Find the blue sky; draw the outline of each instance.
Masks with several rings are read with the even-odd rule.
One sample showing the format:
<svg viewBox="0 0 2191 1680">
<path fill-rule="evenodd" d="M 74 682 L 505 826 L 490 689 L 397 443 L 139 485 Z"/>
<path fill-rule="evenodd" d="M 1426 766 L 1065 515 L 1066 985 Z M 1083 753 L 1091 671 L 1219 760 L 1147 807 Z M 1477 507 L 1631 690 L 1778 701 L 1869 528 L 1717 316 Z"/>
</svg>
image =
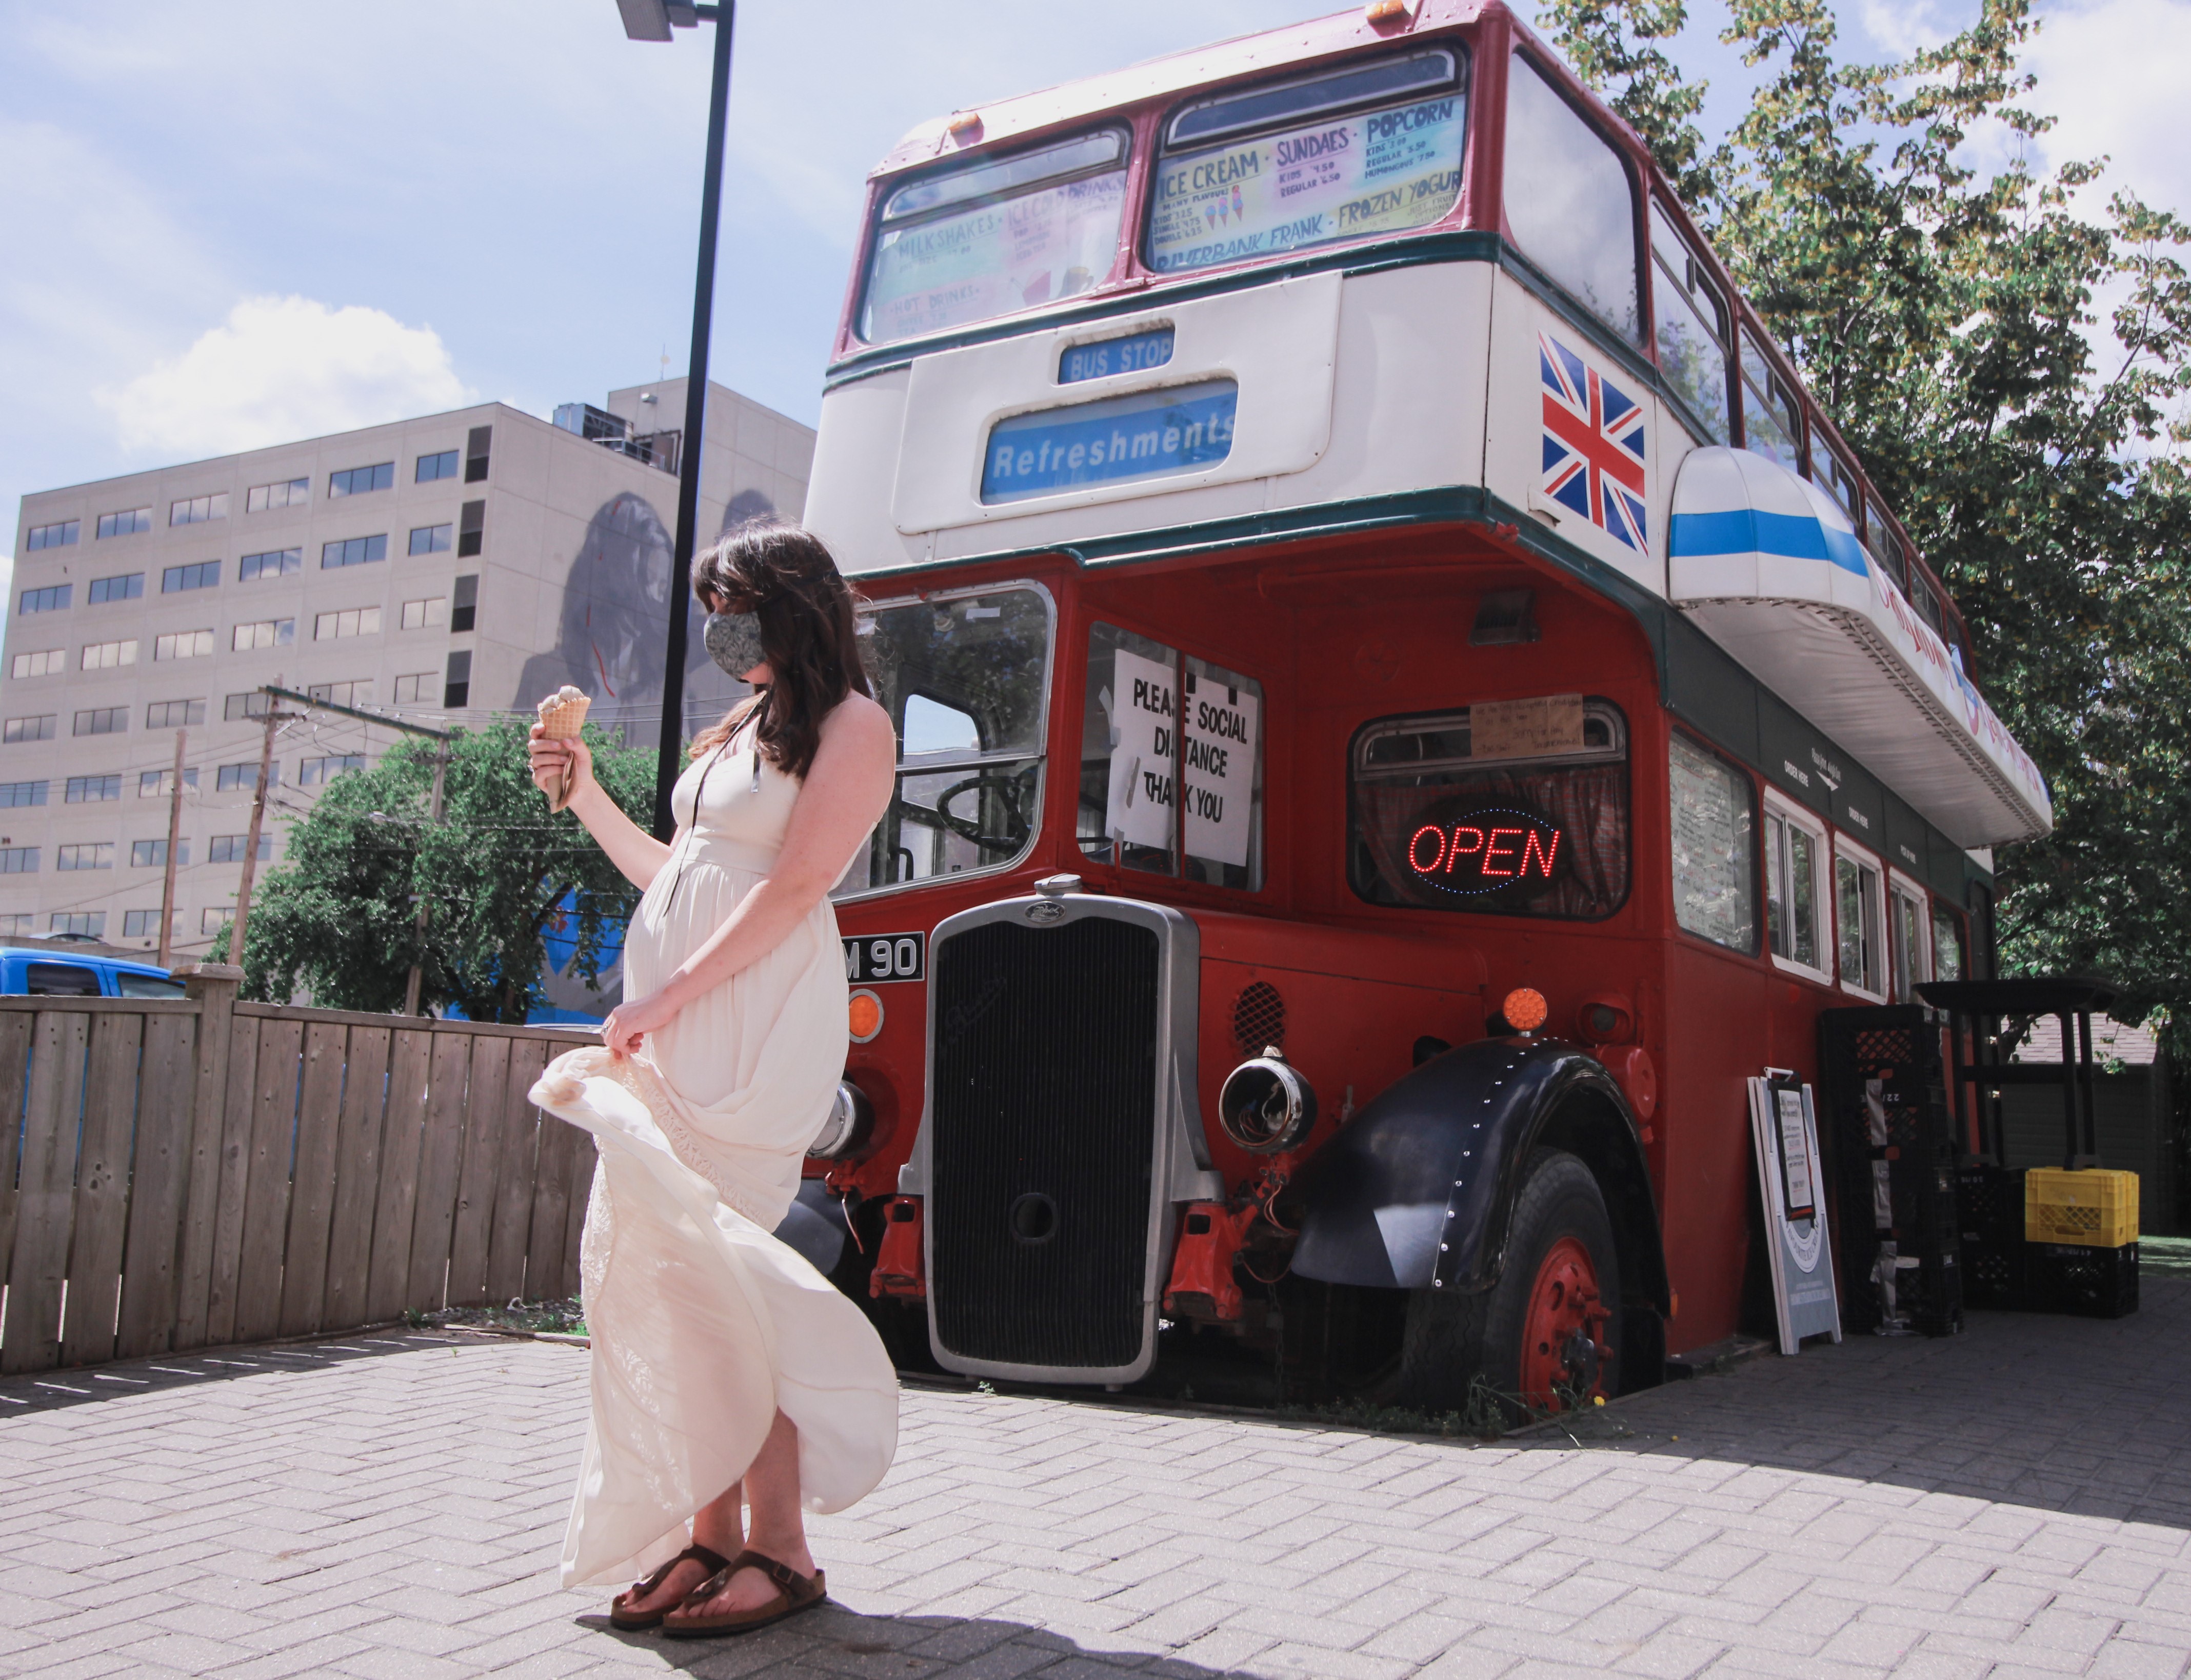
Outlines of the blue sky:
<svg viewBox="0 0 2191 1680">
<path fill-rule="evenodd" d="M 0 221 L 12 236 L 0 279 L 0 355 L 9 399 L 0 413 L 0 503 L 10 514 L 24 492 L 487 398 L 538 413 L 684 363 L 707 91 L 704 29 L 663 47 L 626 43 L 612 0 L 384 0 L 351 8 L 259 0 L 117 0 L 99 9 L 0 0 Z M 1325 10 L 1314 0 L 1108 0 L 1101 6 L 748 0 L 738 18 L 714 376 L 811 424 L 869 166 L 924 117 Z M 2043 79 L 2036 105 L 2062 116 L 2055 155 L 2114 154 L 2119 176 L 2159 203 L 2191 209 L 2191 169 L 2172 130 L 2173 74 L 2191 55 L 2191 0 L 2078 0 L 2054 5 L 2033 63 Z M 1851 52 L 1884 54 L 1949 26 L 1972 5 L 1855 0 L 1841 10 Z M 1715 86 L 1709 115 L 1723 123 L 1739 112 L 1744 72 L 1715 38 L 1722 11 L 1706 0 L 1679 53 Z"/>
</svg>

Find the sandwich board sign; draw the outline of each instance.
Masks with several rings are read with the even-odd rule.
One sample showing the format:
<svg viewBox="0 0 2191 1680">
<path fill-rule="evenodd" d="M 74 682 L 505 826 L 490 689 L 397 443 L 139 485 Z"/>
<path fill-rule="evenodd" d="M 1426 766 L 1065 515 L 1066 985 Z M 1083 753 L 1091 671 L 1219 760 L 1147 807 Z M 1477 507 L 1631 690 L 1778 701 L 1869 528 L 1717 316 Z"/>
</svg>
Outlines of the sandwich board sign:
<svg viewBox="0 0 2191 1680">
<path fill-rule="evenodd" d="M 1747 1081 L 1781 1353 L 1793 1356 L 1807 1336 L 1829 1333 L 1836 1344 L 1841 1340 L 1812 1091 L 1792 1073 L 1769 1068 L 1764 1076 Z"/>
</svg>

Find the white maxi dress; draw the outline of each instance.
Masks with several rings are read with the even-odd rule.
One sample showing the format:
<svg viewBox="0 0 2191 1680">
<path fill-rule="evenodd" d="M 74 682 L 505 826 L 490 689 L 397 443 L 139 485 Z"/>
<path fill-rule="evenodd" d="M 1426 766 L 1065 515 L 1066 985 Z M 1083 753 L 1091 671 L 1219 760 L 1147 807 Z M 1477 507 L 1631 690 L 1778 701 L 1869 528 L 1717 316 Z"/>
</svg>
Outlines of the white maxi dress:
<svg viewBox="0 0 2191 1680">
<path fill-rule="evenodd" d="M 826 1119 L 846 1056 L 848 994 L 834 908 L 826 897 L 774 950 L 689 1005 L 625 1060 L 593 1045 L 557 1057 L 531 1092 L 535 1103 L 595 1136 L 600 1150 L 581 1248 L 583 1305 L 591 1340 L 589 1429 L 561 1561 L 565 1586 L 630 1580 L 686 1546 L 689 1518 L 743 1477 L 781 1409 L 798 1427 L 801 1501 L 814 1512 L 844 1509 L 877 1486 L 893 1460 L 897 1422 L 896 1376 L 879 1339 L 859 1307 L 772 1233 L 796 1194 L 804 1154 Z M 654 992 L 773 867 L 800 783 L 757 755 L 749 729 L 682 775 L 672 796 L 679 826 L 669 858 L 640 900 L 623 948 L 626 996 Z"/>
</svg>

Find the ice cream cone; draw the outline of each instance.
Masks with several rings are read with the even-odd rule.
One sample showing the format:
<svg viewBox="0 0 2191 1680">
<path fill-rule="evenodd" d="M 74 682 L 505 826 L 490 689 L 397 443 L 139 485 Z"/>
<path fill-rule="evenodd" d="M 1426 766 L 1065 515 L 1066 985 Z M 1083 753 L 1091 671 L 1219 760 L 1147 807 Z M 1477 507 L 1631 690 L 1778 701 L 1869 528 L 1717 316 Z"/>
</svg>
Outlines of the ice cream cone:
<svg viewBox="0 0 2191 1680">
<path fill-rule="evenodd" d="M 565 685 L 556 692 L 541 700 L 537 709 L 543 739 L 574 740 L 579 737 L 590 703 L 590 698 L 573 686 Z M 551 813 L 566 807 L 575 791 L 576 765 L 574 760 L 568 764 L 557 787 L 549 793 Z"/>
</svg>

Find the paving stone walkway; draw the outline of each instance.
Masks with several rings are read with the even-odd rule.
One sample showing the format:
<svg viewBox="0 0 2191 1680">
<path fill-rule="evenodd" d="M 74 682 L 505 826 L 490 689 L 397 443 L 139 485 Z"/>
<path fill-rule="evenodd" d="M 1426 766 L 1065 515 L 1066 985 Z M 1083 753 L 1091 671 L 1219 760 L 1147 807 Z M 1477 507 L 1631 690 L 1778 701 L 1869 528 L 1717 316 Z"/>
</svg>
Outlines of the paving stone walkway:
<svg viewBox="0 0 2191 1680">
<path fill-rule="evenodd" d="M 1578 1425 L 1490 1447 L 1026 1396 L 908 1390 L 898 1466 L 868 1502 L 816 1526 L 837 1604 L 746 1640 L 691 1645 L 605 1632 L 604 1594 L 562 1592 L 551 1571 L 583 1423 L 585 1353 L 566 1347 L 441 1334 L 398 1334 L 167 1359 L 0 1383 L 0 1673 L 43 1676 L 549 1676 L 658 1673 L 925 1680 L 1113 1680 L 1123 1672 L 1392 1680 L 1596 1674 L 1844 1677 L 2182 1676 L 2191 1657 L 2191 1281 L 2149 1279 L 2146 1312 L 2115 1324 L 1981 1314 L 1956 1341 L 1852 1341 L 1636 1396 Z"/>
</svg>

